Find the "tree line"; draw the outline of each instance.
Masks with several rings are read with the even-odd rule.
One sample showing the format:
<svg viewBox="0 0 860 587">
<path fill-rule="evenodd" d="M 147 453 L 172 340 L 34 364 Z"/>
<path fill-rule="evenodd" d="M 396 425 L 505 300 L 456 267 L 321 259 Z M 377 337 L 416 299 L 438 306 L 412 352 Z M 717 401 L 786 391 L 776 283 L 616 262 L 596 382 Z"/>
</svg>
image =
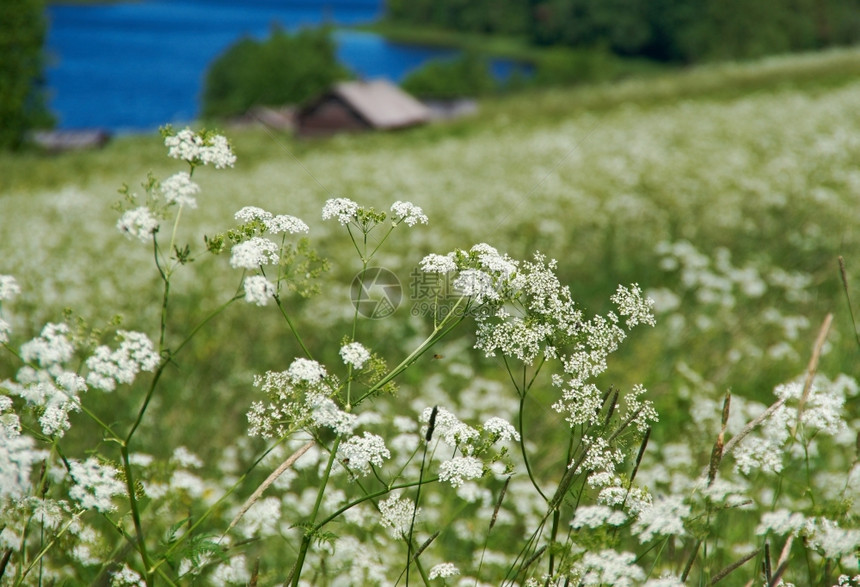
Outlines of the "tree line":
<svg viewBox="0 0 860 587">
<path fill-rule="evenodd" d="M 718 59 L 743 59 L 778 53 L 811 50 L 854 43 L 860 39 L 860 0 L 684 0 L 387 0 L 388 17 L 393 21 L 421 25 L 431 25 L 458 31 L 526 36 L 534 45 L 555 45 L 604 49 L 621 56 L 645 57 L 664 62 L 687 63 Z"/>
</svg>

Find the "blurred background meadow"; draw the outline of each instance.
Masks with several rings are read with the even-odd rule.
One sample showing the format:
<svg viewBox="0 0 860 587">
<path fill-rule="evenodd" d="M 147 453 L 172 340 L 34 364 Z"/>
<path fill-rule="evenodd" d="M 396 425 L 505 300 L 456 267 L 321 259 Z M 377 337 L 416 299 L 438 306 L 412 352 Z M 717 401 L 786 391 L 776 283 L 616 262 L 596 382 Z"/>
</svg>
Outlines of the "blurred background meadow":
<svg viewBox="0 0 860 587">
<path fill-rule="evenodd" d="M 148 172 L 162 178 L 183 168 L 166 154 L 155 127 L 168 123 L 220 129 L 232 142 L 238 163 L 229 171 L 198 170 L 199 208 L 183 212 L 180 239 L 190 245 L 193 257 L 172 286 L 175 324 L 192 324 L 236 293 L 240 278 L 223 257 L 206 253 L 203 238 L 231 227 L 234 212 L 250 204 L 307 221 L 313 246 L 331 263 L 316 296 L 286 301 L 317 360 L 332 365 L 353 317 L 349 284 L 362 266 L 341 227 L 320 220 L 324 201 L 342 196 L 385 211 L 394 200 L 409 200 L 424 209 L 430 223 L 395 235 L 375 262 L 398 275 L 405 297 L 391 317 L 358 322 L 358 339 L 375 340 L 374 350 L 395 364 L 433 328 L 411 289 L 422 257 L 485 242 L 518 259 L 539 251 L 558 261 L 559 275 L 589 314 L 606 312 L 617 283 L 638 283 L 656 303 L 657 327 L 634 333 L 599 381 L 600 387 L 644 384 L 660 415 L 651 440 L 658 447 L 689 438 L 694 460 L 705 466 L 719 427 L 724 392 L 769 405 L 774 386 L 804 373 L 818 328 L 828 313 L 835 315 L 818 371 L 857 377 L 858 340 L 850 308 L 860 309 L 860 48 L 860 8 L 854 2 L 694 2 L 576 1 L 473 3 L 459 12 L 441 2 L 269 2 L 243 4 L 208 2 L 63 3 L 11 2 L 2 10 L 44 10 L 46 32 L 41 74 L 33 76 L 43 110 L 18 109 L 22 133 L 52 117 L 60 130 L 104 129 L 112 138 L 101 148 L 48 153 L 19 134 L 0 155 L 0 273 L 16 276 L 23 294 L 1 309 L 19 345 L 65 315 L 102 327 L 121 314 L 123 328 L 157 334 L 162 287 L 148 246 L 127 239 L 116 229 L 118 189 L 123 183 L 138 191 Z M 364 132 L 303 139 L 287 129 L 236 122 L 237 112 L 206 112 L 207 69 L 244 35 L 257 43 L 311 25 L 327 25 L 340 73 L 321 80 L 315 92 L 340 79 L 385 77 L 398 84 L 432 60 L 440 79 L 472 58 L 489 82 L 477 88 L 463 81 L 411 82 L 414 95 L 478 100 L 471 115 L 391 132 Z M 177 446 L 191 446 L 209 469 L 218 472 L 226 450 L 245 434 L 254 374 L 285 369 L 300 350 L 273 308 L 241 304 L 209 323 L 168 370 L 141 431 L 140 444 L 157 457 L 168 457 Z M 422 406 L 441 404 L 473 413 L 512 417 L 517 408 L 499 361 L 474 351 L 467 327 L 407 372 L 396 397 L 379 399 L 377 412 L 410 416 Z M 92 408 L 113 420 L 136 409 L 141 394 L 133 389 L 105 396 Z M 536 399 L 525 428 L 564 438 L 564 420 Z M 73 55 L 61 24 L 79 20 L 102 25 Z M 80 413 L 65 442 L 81 448 L 94 438 Z M 134 32 L 120 38 L 131 53 L 121 56 L 105 47 L 124 21 Z M 12 378 L 19 364 L 9 353 L 0 355 L 0 379 Z M 857 430 L 860 414 L 856 395 L 846 403 L 846 420 Z M 536 468 L 556 468 L 563 452 L 536 456 Z M 291 66 L 265 61 L 270 84 Z M 462 532 L 439 541 L 454 553 Z M 152 43 L 169 49 L 146 65 Z M 191 29 L 175 25 L 188 12 L 196 24 Z M 167 337 L 184 338 L 181 327 Z M 752 531 L 738 522 L 738 535 Z"/>
</svg>

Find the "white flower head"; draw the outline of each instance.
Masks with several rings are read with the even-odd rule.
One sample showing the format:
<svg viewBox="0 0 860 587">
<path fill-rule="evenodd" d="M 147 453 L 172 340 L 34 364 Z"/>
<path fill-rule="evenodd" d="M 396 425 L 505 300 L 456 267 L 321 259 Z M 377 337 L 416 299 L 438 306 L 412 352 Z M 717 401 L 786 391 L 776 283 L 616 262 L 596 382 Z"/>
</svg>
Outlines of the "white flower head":
<svg viewBox="0 0 860 587">
<path fill-rule="evenodd" d="M 327 377 L 327 373 L 325 367 L 313 360 L 301 358 L 296 358 L 291 364 L 288 369 L 287 374 L 293 381 L 298 382 L 302 381 L 313 384 L 318 383 Z"/>
<path fill-rule="evenodd" d="M 341 225 L 345 225 L 355 220 L 359 207 L 357 203 L 347 198 L 336 198 L 327 200 L 323 208 L 322 217 L 325 220 L 336 218 Z"/>
<path fill-rule="evenodd" d="M 62 363 L 71 359 L 75 348 L 66 336 L 69 332 L 68 325 L 61 323 L 47 323 L 41 332 L 40 336 L 22 345 L 20 350 L 21 358 L 27 362 L 38 362 L 41 367 L 48 367 Z"/>
<path fill-rule="evenodd" d="M 111 573 L 111 587 L 145 587 L 146 584 L 143 578 L 140 574 L 133 570 L 125 563 L 122 568 Z"/>
<path fill-rule="evenodd" d="M 356 369 L 360 369 L 370 357 L 370 353 L 361 343 L 353 342 L 343 346 L 340 350 L 340 355 L 346 365 L 350 365 Z"/>
<path fill-rule="evenodd" d="M 641 323 L 653 326 L 656 324 L 653 312 L 654 306 L 654 300 L 648 298 L 644 298 L 641 290 L 637 284 L 632 284 L 629 288 L 619 285 L 615 294 L 609 299 L 618 306 L 620 315 L 627 318 L 626 323 L 627 327 L 631 328 Z"/>
<path fill-rule="evenodd" d="M 9 342 L 10 338 L 11 330 L 11 326 L 8 322 L 1 318 L 0 319 L 0 344 L 4 344 Z"/>
<path fill-rule="evenodd" d="M 192 181 L 189 173 L 184 171 L 175 174 L 162 182 L 161 183 L 161 190 L 167 202 L 171 204 L 175 203 L 182 207 L 197 208 L 197 203 L 194 196 L 201 191 L 199 185 Z"/>
<path fill-rule="evenodd" d="M 231 167 L 235 164 L 236 158 L 234 154 L 227 138 L 222 135 L 215 135 L 209 140 L 207 145 L 203 149 L 200 159 L 204 165 L 211 164 L 217 169 L 222 169 L 226 167 Z"/>
<path fill-rule="evenodd" d="M 683 522 L 690 514 L 690 506 L 684 503 L 682 498 L 678 496 L 668 496 L 656 500 L 642 511 L 633 525 L 632 532 L 639 537 L 640 543 L 648 542 L 655 536 L 682 536 L 686 534 Z"/>
<path fill-rule="evenodd" d="M 454 576 L 459 574 L 459 569 L 453 564 L 448 562 L 438 564 L 432 567 L 429 572 L 428 577 L 430 580 L 438 578 L 444 578 Z"/>
<path fill-rule="evenodd" d="M 397 201 L 391 206 L 391 210 L 395 224 L 403 222 L 411 227 L 418 223 L 427 224 L 428 219 L 421 208 L 409 202 Z"/>
<path fill-rule="evenodd" d="M 107 345 L 102 345 L 96 348 L 86 362 L 89 372 L 86 380 L 89 385 L 107 392 L 113 391 L 117 384 L 131 384 L 139 372 L 144 371 L 152 372 L 157 368 L 160 358 L 151 340 L 143 333 L 122 330 L 117 332 L 117 336 L 121 341 L 118 350 L 112 351 Z"/>
<path fill-rule="evenodd" d="M 379 467 L 383 465 L 384 460 L 391 457 L 390 451 L 386 447 L 382 437 L 365 431 L 363 437 L 355 436 L 350 437 L 338 447 L 337 456 L 339 461 L 361 475 L 369 474 L 371 465 Z"/>
<path fill-rule="evenodd" d="M 424 257 L 420 264 L 421 270 L 428 273 L 435 273 L 446 274 L 455 272 L 458 268 L 454 257 L 454 253 L 450 253 L 446 255 L 430 254 Z"/>
<path fill-rule="evenodd" d="M 494 438 L 495 442 L 508 442 L 512 439 L 516 441 L 520 441 L 520 436 L 512 424 L 501 418 L 497 417 L 492 417 L 485 422 L 483 426 L 484 431 L 488 433 Z"/>
<path fill-rule="evenodd" d="M 117 228 L 129 238 L 136 237 L 144 243 L 151 239 L 153 234 L 157 229 L 159 224 L 158 221 L 147 207 L 143 206 L 125 212 L 117 222 Z"/>
<path fill-rule="evenodd" d="M 483 462 L 472 456 L 466 457 L 455 457 L 440 464 L 439 469 L 439 477 L 440 481 L 449 482 L 453 488 L 458 488 L 466 481 L 481 478 L 484 472 L 484 467 Z"/>
<path fill-rule="evenodd" d="M 248 223 L 257 220 L 264 222 L 271 219 L 274 216 L 269 212 L 261 208 L 254 206 L 245 206 L 234 214 L 234 218 L 244 223 Z"/>
<path fill-rule="evenodd" d="M 444 408 L 438 408 L 436 412 L 436 417 L 434 423 L 434 428 L 431 440 L 440 438 L 443 442 L 451 447 L 459 447 L 461 451 L 467 453 L 472 450 L 471 443 L 480 436 L 477 430 L 461 421 L 452 413 Z M 434 409 L 429 407 L 424 409 L 420 417 L 421 421 L 429 423 L 431 417 Z M 422 430 L 422 435 L 428 434 L 426 425 Z"/>
<path fill-rule="evenodd" d="M 267 230 L 272 234 L 289 233 L 294 234 L 310 232 L 307 224 L 299 218 L 289 215 L 278 215 L 272 218 L 264 220 Z"/>
<path fill-rule="evenodd" d="M 311 415 L 311 419 L 315 425 L 328 427 L 340 435 L 352 434 L 358 423 L 358 418 L 356 415 L 340 410 L 333 400 L 319 393 L 311 393 L 307 398 L 306 403 Z"/>
<path fill-rule="evenodd" d="M 13 275 L 0 275 L 0 301 L 13 300 L 21 291 L 20 287 Z"/>
<path fill-rule="evenodd" d="M 472 297 L 477 304 L 481 304 L 487 301 L 494 301 L 500 298 L 499 292 L 496 289 L 493 278 L 490 274 L 478 269 L 464 269 L 453 282 L 453 286 L 463 295 Z"/>
<path fill-rule="evenodd" d="M 254 237 L 246 241 L 234 245 L 231 251 L 231 256 L 230 263 L 233 268 L 253 269 L 271 263 L 278 263 L 279 259 L 277 244 L 268 239 L 260 237 Z"/>
<path fill-rule="evenodd" d="M 588 587 L 600 585 L 612 585 L 616 587 L 631 587 L 642 584 L 646 577 L 644 571 L 635 564 L 636 555 L 628 552 L 621 553 L 608 549 L 600 552 L 586 552 L 582 561 L 574 566 L 574 573 L 580 577 L 580 583 Z"/>
<path fill-rule="evenodd" d="M 223 135 L 200 134 L 193 131 L 188 127 L 174 134 L 165 135 L 164 143 L 168 148 L 168 157 L 184 160 L 193 165 L 206 165 L 211 164 L 217 169 L 233 166 L 236 160 L 228 141 Z"/>
<path fill-rule="evenodd" d="M 416 519 L 421 513 L 420 507 L 416 513 L 414 501 L 408 499 L 399 497 L 398 495 L 393 494 L 385 500 L 378 503 L 381 516 L 380 522 L 383 527 L 388 529 L 393 538 L 399 538 L 407 536 L 414 516 Z"/>
<path fill-rule="evenodd" d="M 268 302 L 276 293 L 276 288 L 270 281 L 263 276 L 247 276 L 244 281 L 245 301 L 249 303 L 253 303 L 259 306 L 265 306 Z"/>
<path fill-rule="evenodd" d="M 74 482 L 73 486 L 69 491 L 69 496 L 80 503 L 85 509 L 95 509 L 102 513 L 115 510 L 116 507 L 112 501 L 113 496 L 126 494 L 125 484 L 117 478 L 118 472 L 114 467 L 103 465 L 97 460 L 91 457 L 84 462 L 69 460 L 69 473 Z"/>
</svg>

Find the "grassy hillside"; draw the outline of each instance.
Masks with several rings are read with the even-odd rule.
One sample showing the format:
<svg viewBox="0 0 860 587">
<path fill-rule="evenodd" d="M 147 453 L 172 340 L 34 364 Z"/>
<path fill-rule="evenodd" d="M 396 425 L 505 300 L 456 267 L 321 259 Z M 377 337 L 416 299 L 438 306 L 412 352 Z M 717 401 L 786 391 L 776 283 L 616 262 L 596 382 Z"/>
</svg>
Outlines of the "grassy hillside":
<svg viewBox="0 0 860 587">
<path fill-rule="evenodd" d="M 486 242 L 518 259 L 528 259 L 536 249 L 559 261 L 557 270 L 589 313 L 605 313 L 617 283 L 637 283 L 656 300 L 657 327 L 634 333 L 599 383 L 627 388 L 640 381 L 648 388 L 663 419 L 652 442 L 671 445 L 681 431 L 702 440 L 695 456 L 704 464 L 719 427 L 719 403 L 727 388 L 751 402 L 768 402 L 773 387 L 804 372 L 818 327 L 828 312 L 835 316 L 819 370 L 831 377 L 843 372 L 856 376 L 857 346 L 836 260 L 843 255 L 856 304 L 860 289 L 860 51 L 852 50 L 712 67 L 600 87 L 519 95 L 485 102 L 474 118 L 394 133 L 353 135 L 309 142 L 255 128 L 229 132 L 239 160 L 232 171 L 197 170 L 199 208 L 183 212 L 180 243 L 189 242 L 195 258 L 173 284 L 176 317 L 194 322 L 233 294 L 240 278 L 223 257 L 209 256 L 202 239 L 232 225 L 233 212 L 249 204 L 306 220 L 314 246 L 332 263 L 317 297 L 289 301 L 298 327 L 319 361 L 337 363 L 337 347 L 353 316 L 347 284 L 361 267 L 342 228 L 319 217 L 325 200 L 342 196 L 382 210 L 401 198 L 421 206 L 431 222 L 396 235 L 375 262 L 399 275 L 406 297 L 392 319 L 360 322 L 360 332 L 381 341 L 375 350 L 394 363 L 433 326 L 427 318 L 411 315 L 416 300 L 408 299 L 412 272 L 423 256 Z M 124 326 L 156 335 L 159 314 L 159 282 L 148 247 L 120 236 L 112 208 L 124 181 L 136 192 L 149 170 L 161 178 L 181 169 L 154 135 L 117 137 L 104 151 L 53 156 L 0 154 L 0 274 L 15 274 L 24 293 L 3 311 L 20 341 L 36 334 L 45 321 L 59 321 L 66 306 L 95 326 L 107 323 L 116 312 L 124 315 Z M 152 405 L 156 416 L 143 427 L 144 438 L 169 446 L 193 446 L 208 462 L 245 431 L 252 373 L 284 369 L 300 350 L 270 307 L 230 311 L 207 326 L 164 380 L 169 391 Z M 501 382 L 500 363 L 472 350 L 468 335 L 420 362 L 404 381 L 396 407 L 438 401 L 468 410 L 468 402 L 494 395 Z M 551 411 L 536 411 L 527 426 L 565 427 Z M 132 409 L 136 399 L 106 395 L 104 412 Z M 0 354 L 0 379 L 14 375 L 14 360 Z M 550 451 L 535 464 L 548 467 L 560 456 Z M 848 421 L 860 418 L 853 404 Z"/>
</svg>

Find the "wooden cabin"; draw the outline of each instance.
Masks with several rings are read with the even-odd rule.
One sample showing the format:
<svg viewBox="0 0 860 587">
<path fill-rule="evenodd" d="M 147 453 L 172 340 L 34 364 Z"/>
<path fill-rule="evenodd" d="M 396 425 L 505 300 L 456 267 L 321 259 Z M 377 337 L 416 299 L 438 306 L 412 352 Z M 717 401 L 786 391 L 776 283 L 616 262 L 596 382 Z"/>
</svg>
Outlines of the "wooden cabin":
<svg viewBox="0 0 860 587">
<path fill-rule="evenodd" d="M 303 136 L 315 136 L 328 135 L 340 132 L 351 132 L 367 130 L 392 130 L 427 123 L 431 117 L 431 112 L 426 106 L 393 84 L 383 80 L 366 82 L 344 82 L 336 84 L 326 92 L 301 108 L 297 114 L 296 125 L 298 133 Z"/>
</svg>

